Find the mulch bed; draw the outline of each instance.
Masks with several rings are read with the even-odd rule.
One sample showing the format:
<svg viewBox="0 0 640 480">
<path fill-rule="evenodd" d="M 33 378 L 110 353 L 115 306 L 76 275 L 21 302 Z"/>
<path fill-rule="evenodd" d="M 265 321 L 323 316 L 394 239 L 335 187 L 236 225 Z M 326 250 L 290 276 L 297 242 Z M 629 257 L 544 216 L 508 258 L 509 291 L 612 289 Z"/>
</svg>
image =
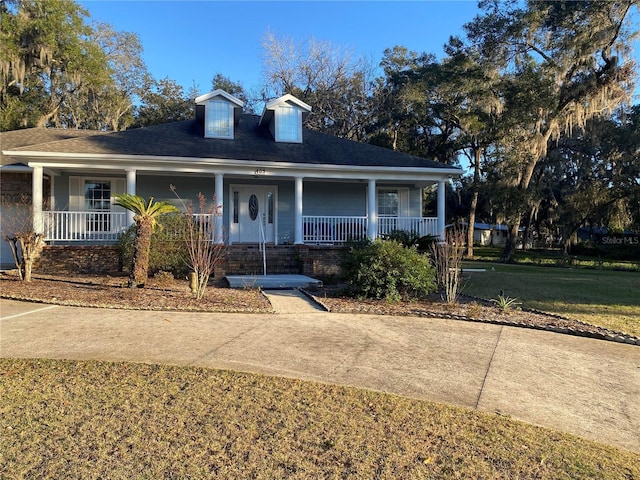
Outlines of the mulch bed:
<svg viewBox="0 0 640 480">
<path fill-rule="evenodd" d="M 145 288 L 129 289 L 125 276 L 88 276 L 84 275 L 64 276 L 34 275 L 33 281 L 28 284 L 20 282 L 15 272 L 5 272 L 0 275 L 0 297 L 72 306 L 86 306 L 106 308 L 184 311 L 255 313 L 273 313 L 273 307 L 259 289 L 230 289 L 219 283 L 208 287 L 204 297 L 198 301 L 191 294 L 186 280 L 169 280 L 165 277 L 151 278 Z M 436 296 L 425 300 L 393 303 L 367 299 L 356 299 L 345 296 L 341 287 L 329 286 L 308 293 L 330 312 L 382 315 L 400 315 L 452 319 L 531 328 L 625 343 L 640 345 L 640 338 L 620 333 L 572 319 L 542 312 L 519 309 L 501 310 L 486 300 L 464 296 L 454 305 L 445 304 Z"/>
<path fill-rule="evenodd" d="M 35 275 L 30 283 L 20 282 L 16 274 L 11 272 L 0 275 L 0 297 L 71 306 L 85 306 L 107 308 L 150 310 L 258 313 L 272 313 L 273 309 L 266 297 L 256 290 L 237 290 L 209 285 L 202 300 L 197 300 L 190 292 L 187 280 L 171 280 L 150 278 L 145 288 L 127 288 L 127 276 L 100 276 L 72 275 L 66 277 L 42 275 Z"/>
</svg>

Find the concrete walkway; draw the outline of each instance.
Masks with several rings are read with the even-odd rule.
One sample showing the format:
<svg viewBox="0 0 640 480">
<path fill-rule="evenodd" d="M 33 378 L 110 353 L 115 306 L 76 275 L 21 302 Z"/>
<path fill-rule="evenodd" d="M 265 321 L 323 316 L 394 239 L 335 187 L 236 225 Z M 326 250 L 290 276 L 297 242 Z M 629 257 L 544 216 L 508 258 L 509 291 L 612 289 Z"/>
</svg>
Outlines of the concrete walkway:
<svg viewBox="0 0 640 480">
<path fill-rule="evenodd" d="M 312 313 L 327 312 L 324 308 L 311 299 L 306 295 L 298 290 L 264 290 L 263 292 L 271 304 L 276 313 L 281 314 L 308 314 Z"/>
<path fill-rule="evenodd" d="M 284 376 L 374 389 L 428 400 L 455 404 L 501 414 L 640 452 L 640 348 L 635 346 L 533 330 L 439 319 L 322 313 L 261 315 L 158 312 L 76 308 L 0 300 L 0 355 L 4 357 L 123 361 L 193 365 Z"/>
</svg>

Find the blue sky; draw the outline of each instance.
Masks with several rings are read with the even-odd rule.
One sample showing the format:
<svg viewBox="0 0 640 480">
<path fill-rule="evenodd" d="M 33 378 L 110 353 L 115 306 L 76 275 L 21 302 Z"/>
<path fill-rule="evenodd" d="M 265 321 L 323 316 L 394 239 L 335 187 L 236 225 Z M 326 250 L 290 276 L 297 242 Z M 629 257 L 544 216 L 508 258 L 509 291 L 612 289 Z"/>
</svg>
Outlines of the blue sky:
<svg viewBox="0 0 640 480">
<path fill-rule="evenodd" d="M 279 37 L 291 37 L 298 40 L 314 37 L 350 51 L 357 57 L 365 57 L 378 66 L 385 49 L 400 45 L 419 52 L 442 54 L 442 47 L 451 35 L 461 34 L 463 25 L 478 13 L 477 2 L 468 0 L 389 2 L 358 1 L 352 2 L 330 1 L 273 1 L 263 2 L 241 1 L 147 1 L 86 0 L 78 2 L 91 14 L 90 20 L 100 21 L 112 24 L 118 30 L 138 33 L 144 48 L 144 59 L 151 74 L 158 79 L 168 77 L 182 85 L 186 92 L 195 80 L 201 94 L 210 91 L 211 79 L 218 72 L 243 85 L 248 91 L 260 85 L 262 48 L 261 43 L 266 32 L 271 31 Z"/>
<path fill-rule="evenodd" d="M 144 59 L 151 74 L 158 79 L 169 77 L 183 86 L 186 93 L 194 83 L 199 86 L 199 94 L 211 91 L 211 78 L 219 72 L 233 81 L 240 82 L 248 92 L 261 85 L 262 39 L 268 30 L 279 36 L 302 40 L 314 37 L 350 51 L 357 57 L 363 57 L 378 65 L 385 49 L 400 45 L 415 51 L 433 53 L 440 57 L 450 35 L 462 35 L 462 26 L 473 19 L 479 12 L 476 0 L 357 1 L 243 1 L 95 0 L 79 0 L 80 4 L 90 12 L 90 20 L 110 23 L 118 30 L 138 33 L 144 48 Z M 640 40 L 636 39 L 634 57 L 640 65 Z M 640 102 L 640 85 L 637 85 L 634 103 Z M 636 9 L 634 21 L 640 16 Z"/>
</svg>

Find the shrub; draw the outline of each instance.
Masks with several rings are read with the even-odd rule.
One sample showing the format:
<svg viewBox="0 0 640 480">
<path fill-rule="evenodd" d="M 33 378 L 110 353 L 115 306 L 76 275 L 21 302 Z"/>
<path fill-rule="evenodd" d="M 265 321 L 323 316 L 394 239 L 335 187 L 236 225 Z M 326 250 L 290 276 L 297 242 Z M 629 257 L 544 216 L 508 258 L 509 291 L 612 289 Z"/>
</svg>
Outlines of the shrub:
<svg viewBox="0 0 640 480">
<path fill-rule="evenodd" d="M 384 240 L 392 240 L 397 242 L 406 247 L 416 247 L 419 252 L 429 252 L 433 244 L 437 243 L 439 239 L 438 236 L 431 235 L 429 234 L 421 237 L 419 234 L 413 231 L 409 232 L 402 230 L 394 230 L 384 236 Z"/>
<path fill-rule="evenodd" d="M 187 262 L 188 254 L 183 233 L 186 227 L 186 217 L 182 214 L 166 214 L 159 219 L 163 229 L 157 230 L 152 236 L 149 263 L 149 272 L 153 274 L 160 271 L 167 271 L 177 276 L 186 276 L 189 270 Z M 131 264 L 134 246 L 136 228 L 134 224 L 119 237 L 119 247 L 123 265 L 127 266 Z"/>
<path fill-rule="evenodd" d="M 436 271 L 438 288 L 440 289 L 442 297 L 448 304 L 452 304 L 456 302 L 461 291 L 462 271 L 462 260 L 464 255 L 466 232 L 455 225 L 445 233 L 445 242 L 434 242 L 431 246 L 431 254 Z"/>
<path fill-rule="evenodd" d="M 435 271 L 427 256 L 419 254 L 415 247 L 405 247 L 397 241 L 385 240 L 376 241 L 352 246 L 342 265 L 344 276 L 350 287 L 351 292 L 354 296 L 392 301 L 407 300 L 426 296 L 436 289 Z"/>
</svg>

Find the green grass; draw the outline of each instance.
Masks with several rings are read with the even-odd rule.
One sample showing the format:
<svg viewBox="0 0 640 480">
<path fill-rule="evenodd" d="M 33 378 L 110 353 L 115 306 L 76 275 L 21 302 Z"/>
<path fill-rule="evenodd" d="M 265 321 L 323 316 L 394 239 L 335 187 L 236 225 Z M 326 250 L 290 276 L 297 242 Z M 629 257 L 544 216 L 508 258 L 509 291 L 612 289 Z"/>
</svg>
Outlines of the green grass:
<svg viewBox="0 0 640 480">
<path fill-rule="evenodd" d="M 465 262 L 462 268 L 486 268 L 486 272 L 468 273 L 464 293 L 488 299 L 497 299 L 500 294 L 518 299 L 526 307 L 563 315 L 614 330 L 634 335 L 640 336 L 640 272 L 597 269 L 580 269 L 545 267 L 481 262 Z"/>
<path fill-rule="evenodd" d="M 106 478 L 113 479 L 178 478 L 265 479 L 352 478 L 356 479 L 469 478 L 603 479 L 640 478 L 640 455 L 502 417 L 464 409 L 359 389 L 199 368 L 117 363 L 2 359 L 0 369 L 0 478 Z"/>
<path fill-rule="evenodd" d="M 548 251 L 541 251 L 534 250 L 522 252 L 518 250 L 513 255 L 510 263 L 543 266 L 556 266 L 577 268 L 598 269 L 610 269 L 636 271 L 640 271 L 640 262 L 632 260 L 621 260 L 609 258 L 600 258 L 589 256 L 577 255 L 563 256 L 560 250 Z M 499 261 L 503 251 L 503 248 L 491 247 L 474 247 L 474 255 L 473 260 L 478 261 Z"/>
</svg>

